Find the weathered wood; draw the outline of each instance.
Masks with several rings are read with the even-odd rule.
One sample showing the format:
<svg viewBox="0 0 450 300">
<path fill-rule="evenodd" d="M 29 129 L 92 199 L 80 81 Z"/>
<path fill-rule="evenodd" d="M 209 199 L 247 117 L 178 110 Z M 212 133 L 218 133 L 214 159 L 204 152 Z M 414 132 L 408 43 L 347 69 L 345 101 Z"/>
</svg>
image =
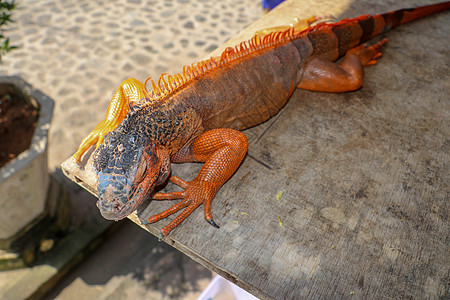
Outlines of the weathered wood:
<svg viewBox="0 0 450 300">
<path fill-rule="evenodd" d="M 264 124 L 245 131 L 250 141 L 249 154 L 236 173 L 219 192 L 212 205 L 213 215 L 221 228 L 217 230 L 205 222 L 202 209 L 196 211 L 164 240 L 194 259 L 261 298 L 289 299 L 310 298 L 346 298 L 352 295 L 361 298 L 428 298 L 449 297 L 450 237 L 449 215 L 450 85 L 448 70 L 450 55 L 448 36 L 450 29 L 450 16 L 447 12 L 408 24 L 389 33 L 390 41 L 383 50 L 383 56 L 377 66 L 367 68 L 364 87 L 357 92 L 338 94 L 317 93 L 297 90 L 288 104 L 278 115 Z M 248 37 L 258 28 L 275 26 L 294 17 L 306 18 L 312 15 L 332 14 L 339 19 L 370 13 L 375 14 L 400 8 L 424 5 L 431 1 L 401 1 L 393 7 L 380 1 L 365 1 L 352 2 L 348 1 L 289 1 L 239 35 Z M 69 160 L 63 164 L 64 172 L 94 192 L 91 174 L 79 169 Z M 129 217 L 136 222 L 169 207 L 171 203 L 153 201 Z M 193 179 L 201 166 L 197 164 L 173 165 L 173 173 L 185 179 Z M 154 235 L 173 218 L 143 227 Z M 165 190 L 173 190 L 170 183 Z"/>
</svg>

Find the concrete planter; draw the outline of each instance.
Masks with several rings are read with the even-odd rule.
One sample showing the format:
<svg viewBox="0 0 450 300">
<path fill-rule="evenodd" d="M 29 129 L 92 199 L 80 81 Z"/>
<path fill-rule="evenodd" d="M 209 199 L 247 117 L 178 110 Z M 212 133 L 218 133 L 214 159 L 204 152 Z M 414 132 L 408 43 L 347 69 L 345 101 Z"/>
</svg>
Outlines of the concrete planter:
<svg viewBox="0 0 450 300">
<path fill-rule="evenodd" d="M 54 101 L 39 91 L 34 89 L 19 77 L 12 77 L 0 77 L 0 93 L 14 93 L 25 96 L 40 109 L 38 122 L 29 149 L 21 153 L 12 161 L 0 169 L 0 248 L 7 248 L 12 240 L 17 236 L 24 232 L 43 217 L 46 213 L 47 194 L 50 180 L 47 163 L 47 154 L 48 134 L 54 105 Z"/>
</svg>

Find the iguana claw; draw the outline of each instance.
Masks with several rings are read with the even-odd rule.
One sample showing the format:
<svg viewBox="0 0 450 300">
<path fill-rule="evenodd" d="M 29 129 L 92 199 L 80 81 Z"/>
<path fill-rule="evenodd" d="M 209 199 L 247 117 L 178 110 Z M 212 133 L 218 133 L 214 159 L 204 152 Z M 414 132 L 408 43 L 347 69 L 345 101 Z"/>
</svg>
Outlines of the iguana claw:
<svg viewBox="0 0 450 300">
<path fill-rule="evenodd" d="M 220 226 L 215 223 L 212 219 L 208 219 L 210 220 L 207 220 L 212 226 L 216 228 L 220 228 Z"/>
</svg>

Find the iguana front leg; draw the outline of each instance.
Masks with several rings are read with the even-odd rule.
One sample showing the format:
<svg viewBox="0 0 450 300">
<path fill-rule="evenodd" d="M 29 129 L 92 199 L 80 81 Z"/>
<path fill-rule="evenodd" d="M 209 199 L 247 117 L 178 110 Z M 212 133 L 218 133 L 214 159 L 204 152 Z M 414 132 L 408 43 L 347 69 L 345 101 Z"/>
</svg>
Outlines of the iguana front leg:
<svg viewBox="0 0 450 300">
<path fill-rule="evenodd" d="M 114 130 L 122 121 L 129 111 L 130 104 L 139 102 L 145 98 L 145 94 L 143 84 L 135 79 L 131 78 L 122 82 L 119 88 L 115 92 L 111 100 L 110 101 L 105 119 L 98 123 L 94 129 L 90 133 L 81 143 L 77 151 L 73 156 L 76 163 L 80 162 L 83 154 L 93 145 L 96 144 L 96 149 L 103 142 L 104 138 L 109 132 Z"/>
<path fill-rule="evenodd" d="M 174 156 L 172 162 L 205 162 L 198 175 L 194 180 L 187 182 L 177 177 L 173 176 L 170 180 L 185 190 L 180 192 L 158 193 L 152 197 L 156 200 L 183 199 L 181 201 L 170 208 L 159 214 L 150 217 L 144 224 L 156 222 L 173 214 L 184 208 L 184 210 L 171 222 L 161 230 L 161 237 L 165 236 L 185 219 L 199 206 L 203 203 L 205 216 L 206 220 L 213 226 L 218 227 L 213 220 L 211 212 L 211 202 L 220 188 L 234 173 L 246 155 L 248 147 L 248 142 L 246 137 L 242 132 L 230 129 L 215 129 L 206 132 L 197 137 L 192 144 L 182 150 Z"/>
<path fill-rule="evenodd" d="M 363 66 L 372 65 L 377 63 L 376 59 L 381 56 L 380 48 L 389 41 L 386 38 L 371 46 L 363 44 L 348 51 L 347 52 L 341 64 L 337 64 L 320 58 L 314 58 L 303 67 L 303 77 L 297 87 L 303 89 L 325 92 L 345 92 L 357 90 L 362 86 L 364 73 Z"/>
</svg>

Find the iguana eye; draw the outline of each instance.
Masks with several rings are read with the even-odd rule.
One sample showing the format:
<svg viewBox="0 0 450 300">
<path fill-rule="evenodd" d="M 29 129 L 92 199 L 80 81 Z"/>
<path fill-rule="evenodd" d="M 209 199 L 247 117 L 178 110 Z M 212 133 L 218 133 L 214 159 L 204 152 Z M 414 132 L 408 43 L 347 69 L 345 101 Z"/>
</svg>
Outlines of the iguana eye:
<svg viewBox="0 0 450 300">
<path fill-rule="evenodd" d="M 147 164 L 145 159 L 143 159 L 141 164 L 138 167 L 136 171 L 136 174 L 134 179 L 134 183 L 138 183 L 142 182 L 145 177 L 145 176 L 147 172 Z"/>
</svg>

